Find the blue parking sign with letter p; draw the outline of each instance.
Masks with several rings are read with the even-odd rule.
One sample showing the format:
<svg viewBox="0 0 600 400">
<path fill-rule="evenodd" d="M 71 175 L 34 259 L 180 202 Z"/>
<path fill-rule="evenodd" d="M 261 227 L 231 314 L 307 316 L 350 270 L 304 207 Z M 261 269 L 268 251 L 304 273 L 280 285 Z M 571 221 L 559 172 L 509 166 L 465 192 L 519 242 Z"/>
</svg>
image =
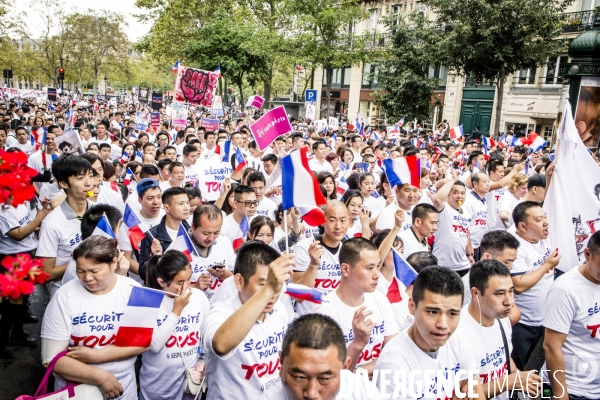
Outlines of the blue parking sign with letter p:
<svg viewBox="0 0 600 400">
<path fill-rule="evenodd" d="M 316 102 L 317 98 L 317 90 L 312 90 L 312 89 L 310 90 L 306 90 L 305 93 L 305 101 L 310 102 Z"/>
</svg>

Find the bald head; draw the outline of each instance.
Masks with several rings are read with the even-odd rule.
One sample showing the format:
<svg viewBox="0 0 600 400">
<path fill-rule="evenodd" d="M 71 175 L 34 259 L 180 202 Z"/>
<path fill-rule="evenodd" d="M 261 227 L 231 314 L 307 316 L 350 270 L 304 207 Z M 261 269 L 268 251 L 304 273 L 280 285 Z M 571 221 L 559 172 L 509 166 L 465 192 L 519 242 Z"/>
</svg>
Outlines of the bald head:
<svg viewBox="0 0 600 400">
<path fill-rule="evenodd" d="M 335 199 L 333 199 L 328 201 L 328 203 L 324 206 L 323 210 L 326 218 L 330 215 L 336 214 L 338 213 L 345 214 L 347 217 L 348 213 L 347 207 L 341 202 L 342 201 Z"/>
<path fill-rule="evenodd" d="M 337 246 L 341 240 L 345 237 L 348 227 L 349 222 L 348 211 L 345 205 L 338 200 L 330 200 L 325 207 L 324 212 L 325 216 L 324 233 L 323 237 L 326 245 L 333 247 Z"/>
</svg>

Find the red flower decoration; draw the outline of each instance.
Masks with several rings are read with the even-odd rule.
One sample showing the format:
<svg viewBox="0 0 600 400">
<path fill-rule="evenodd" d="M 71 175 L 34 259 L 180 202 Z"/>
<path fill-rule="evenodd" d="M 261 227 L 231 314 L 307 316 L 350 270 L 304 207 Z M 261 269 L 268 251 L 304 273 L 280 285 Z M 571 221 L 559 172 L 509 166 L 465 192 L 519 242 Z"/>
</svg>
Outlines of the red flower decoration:
<svg viewBox="0 0 600 400">
<path fill-rule="evenodd" d="M 28 158 L 26 154 L 22 152 L 7 152 L 4 150 L 0 150 L 0 204 L 10 204 L 15 207 L 35 198 L 35 190 L 31 182 L 32 178 L 38 175 L 38 172 L 27 165 Z"/>
<path fill-rule="evenodd" d="M 30 254 L 20 254 L 16 256 L 7 256 L 2 260 L 1 265 L 8 271 L 0 275 L 0 296 L 5 297 L 9 297 L 16 299 L 24 295 L 28 295 L 32 293 L 37 283 L 45 283 L 50 276 L 44 271 L 44 267 L 41 259 L 31 258 Z"/>
</svg>

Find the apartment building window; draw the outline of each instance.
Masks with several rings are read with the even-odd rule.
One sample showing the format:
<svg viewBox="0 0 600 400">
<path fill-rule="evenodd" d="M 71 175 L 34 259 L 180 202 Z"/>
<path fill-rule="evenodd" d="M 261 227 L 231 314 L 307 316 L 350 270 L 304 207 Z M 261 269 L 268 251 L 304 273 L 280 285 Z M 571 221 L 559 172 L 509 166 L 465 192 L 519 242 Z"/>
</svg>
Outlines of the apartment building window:
<svg viewBox="0 0 600 400">
<path fill-rule="evenodd" d="M 401 4 L 399 5 L 394 5 L 391 7 L 392 13 L 392 14 L 397 15 L 401 15 L 403 10 L 403 5 Z"/>
<path fill-rule="evenodd" d="M 330 70 L 324 71 L 323 78 L 322 86 L 326 88 L 327 82 L 327 74 L 330 73 L 332 74 L 331 88 L 339 89 L 340 88 L 348 88 L 350 85 L 351 67 L 347 67 L 341 69 L 337 68 Z"/>
<path fill-rule="evenodd" d="M 368 29 L 371 30 L 375 30 L 377 29 L 378 19 L 378 9 L 372 9 L 370 10 L 369 11 L 369 20 Z"/>
<path fill-rule="evenodd" d="M 559 77 L 558 74 L 560 66 L 568 62 L 568 56 L 560 56 L 556 57 L 553 57 L 549 59 L 546 67 L 546 71 L 544 83 L 547 84 L 562 84 L 562 77 Z"/>
<path fill-rule="evenodd" d="M 362 89 L 378 89 L 378 66 L 375 64 L 365 63 L 363 67 L 362 84 Z"/>
<path fill-rule="evenodd" d="M 582 0 L 581 5 L 581 11 L 585 11 L 592 10 L 599 6 L 600 6 L 600 0 Z"/>
<path fill-rule="evenodd" d="M 436 66 L 430 66 L 429 69 L 429 74 L 428 74 L 430 78 L 435 78 L 433 77 L 440 79 L 440 86 L 445 86 L 445 85 L 447 81 L 447 74 L 448 72 L 447 67 L 438 65 L 434 65 Z"/>
<path fill-rule="evenodd" d="M 517 78 L 516 83 L 522 85 L 528 85 L 526 84 L 533 85 L 535 82 L 535 71 L 536 70 L 532 71 L 529 69 L 525 70 L 520 70 L 517 75 Z"/>
</svg>

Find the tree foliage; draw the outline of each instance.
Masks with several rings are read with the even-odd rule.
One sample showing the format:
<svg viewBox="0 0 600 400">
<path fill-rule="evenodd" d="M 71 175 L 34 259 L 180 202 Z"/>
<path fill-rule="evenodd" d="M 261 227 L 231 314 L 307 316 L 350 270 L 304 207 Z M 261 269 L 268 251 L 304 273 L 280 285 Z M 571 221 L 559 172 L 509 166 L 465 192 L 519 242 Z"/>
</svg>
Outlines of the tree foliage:
<svg viewBox="0 0 600 400">
<path fill-rule="evenodd" d="M 433 92 L 440 84 L 439 78 L 429 78 L 428 73 L 429 66 L 439 62 L 435 44 L 440 36 L 437 31 L 425 29 L 426 21 L 421 14 L 413 13 L 407 20 L 393 16 L 386 19 L 386 25 L 391 33 L 391 42 L 384 59 L 378 63 L 378 79 L 380 91 L 376 93 L 376 99 L 383 109 L 390 120 L 398 120 L 405 116 L 408 120 L 419 119 L 427 119 L 429 115 L 429 108 Z"/>
<path fill-rule="evenodd" d="M 441 62 L 461 75 L 472 75 L 479 79 L 489 79 L 496 84 L 498 91 L 495 122 L 491 131 L 495 132 L 499 127 L 504 84 L 507 76 L 521 69 L 533 69 L 546 63 L 548 57 L 556 55 L 567 46 L 565 41 L 556 39 L 560 35 L 563 22 L 561 15 L 573 0 L 424 0 L 437 19 L 431 23 L 430 28 L 439 30 L 441 26 L 444 32 L 439 43 Z"/>
</svg>

